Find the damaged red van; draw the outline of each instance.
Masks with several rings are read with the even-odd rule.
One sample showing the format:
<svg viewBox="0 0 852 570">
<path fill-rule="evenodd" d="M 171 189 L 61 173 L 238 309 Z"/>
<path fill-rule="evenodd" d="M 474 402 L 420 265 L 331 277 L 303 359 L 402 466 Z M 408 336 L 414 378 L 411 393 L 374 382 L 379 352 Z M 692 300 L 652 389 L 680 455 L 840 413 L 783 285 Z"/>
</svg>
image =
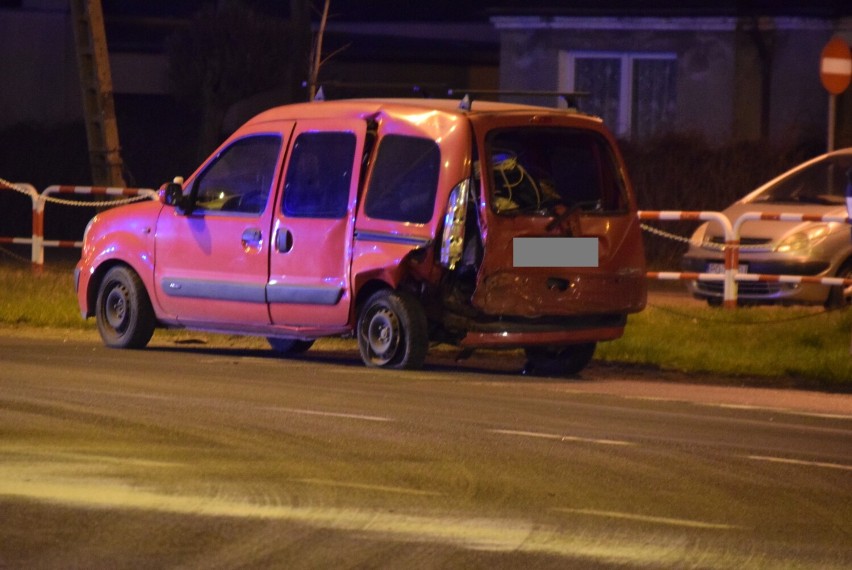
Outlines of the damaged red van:
<svg viewBox="0 0 852 570">
<path fill-rule="evenodd" d="M 188 179 L 164 185 L 157 200 L 100 212 L 88 225 L 75 280 L 82 317 L 94 317 L 105 345 L 117 348 L 144 348 L 158 326 L 267 337 L 273 349 L 283 354 L 302 353 L 320 336 L 354 336 L 367 366 L 406 369 L 422 367 L 430 343 L 449 343 L 465 349 L 525 349 L 529 370 L 544 374 L 575 374 L 590 362 L 598 342 L 621 337 L 629 314 L 642 310 L 646 302 L 645 260 L 635 201 L 617 145 L 600 119 L 577 112 L 518 104 L 421 99 L 314 101 L 264 111 L 241 127 Z"/>
</svg>

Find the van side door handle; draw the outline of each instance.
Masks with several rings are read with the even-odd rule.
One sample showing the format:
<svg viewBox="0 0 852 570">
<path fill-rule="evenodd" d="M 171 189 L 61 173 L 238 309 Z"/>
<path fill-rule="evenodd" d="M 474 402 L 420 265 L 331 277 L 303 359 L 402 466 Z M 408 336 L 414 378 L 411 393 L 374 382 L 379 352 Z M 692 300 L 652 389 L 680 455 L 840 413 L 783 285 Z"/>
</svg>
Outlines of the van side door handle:
<svg viewBox="0 0 852 570">
<path fill-rule="evenodd" d="M 281 253 L 288 253 L 292 249 L 293 245 L 293 236 L 291 232 L 284 228 L 278 230 L 276 238 L 276 250 Z"/>
<path fill-rule="evenodd" d="M 256 250 L 261 248 L 263 236 L 261 230 L 257 228 L 246 228 L 241 235 L 241 244 L 244 249 L 249 249 Z"/>
</svg>

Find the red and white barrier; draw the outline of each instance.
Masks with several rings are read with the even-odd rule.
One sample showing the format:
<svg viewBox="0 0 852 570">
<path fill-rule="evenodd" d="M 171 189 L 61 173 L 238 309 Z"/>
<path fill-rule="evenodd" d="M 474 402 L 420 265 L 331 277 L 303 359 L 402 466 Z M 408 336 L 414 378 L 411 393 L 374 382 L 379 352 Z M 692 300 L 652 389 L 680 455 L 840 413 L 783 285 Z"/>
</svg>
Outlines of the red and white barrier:
<svg viewBox="0 0 852 570">
<path fill-rule="evenodd" d="M 845 216 L 838 216 L 790 213 L 772 213 L 746 212 L 739 217 L 733 224 L 733 229 L 736 236 L 739 237 L 741 228 L 743 224 L 749 221 L 761 220 L 774 221 L 784 221 L 801 222 L 805 221 L 812 222 L 831 222 L 848 223 L 852 224 L 852 219 Z"/>
<path fill-rule="evenodd" d="M 747 212 L 732 223 L 723 213 L 708 211 L 638 211 L 638 219 L 648 221 L 710 221 L 718 223 L 724 230 L 724 273 L 668 272 L 647 272 L 649 279 L 672 280 L 722 281 L 724 285 L 723 294 L 723 306 L 735 308 L 737 301 L 737 281 L 753 281 L 819 284 L 829 286 L 852 286 L 852 279 L 783 275 L 741 274 L 739 270 L 740 231 L 743 224 L 751 220 L 800 221 L 852 223 L 852 218 L 841 216 L 827 216 L 807 214 L 781 213 L 774 214 Z M 111 199 L 101 202 L 84 202 L 55 198 L 54 195 L 87 195 L 134 198 L 157 199 L 156 190 L 141 188 L 56 185 L 48 187 L 40 194 L 30 184 L 12 184 L 0 179 L 0 190 L 8 189 L 30 196 L 32 203 L 32 237 L 0 237 L 0 243 L 32 244 L 32 263 L 41 266 L 44 262 L 44 247 L 82 247 L 82 241 L 44 240 L 44 211 L 46 202 L 54 202 L 66 205 L 92 207 L 109 207 L 119 205 L 123 201 Z"/>
<path fill-rule="evenodd" d="M 89 195 L 132 198 L 133 197 L 144 197 L 150 199 L 156 199 L 158 193 L 153 189 L 92 186 L 54 185 L 46 188 L 38 197 L 33 216 L 33 263 L 44 265 L 44 247 L 82 247 L 82 241 L 50 240 L 44 240 L 44 210 L 47 202 L 53 202 L 71 206 L 100 207 L 111 207 L 120 204 L 115 200 L 83 203 L 69 200 L 51 198 L 52 195 Z"/>
<path fill-rule="evenodd" d="M 725 240 L 724 251 L 724 274 L 687 272 L 648 272 L 647 277 L 652 279 L 673 280 L 724 281 L 723 306 L 727 308 L 735 307 L 737 302 L 737 283 L 741 281 L 758 282 L 770 282 L 818 284 L 828 286 L 852 286 L 852 279 L 805 276 L 739 273 L 740 231 L 744 223 L 755 220 L 778 221 L 836 222 L 852 224 L 852 217 L 791 213 L 771 213 L 747 212 L 743 214 L 732 223 L 725 215 L 719 212 L 691 211 L 638 211 L 639 220 L 673 221 L 714 221 L 720 224 L 724 231 Z"/>
<path fill-rule="evenodd" d="M 723 306 L 728 307 L 735 307 L 737 302 L 737 290 L 736 279 L 738 267 L 738 255 L 739 237 L 735 232 L 730 220 L 723 214 L 719 212 L 703 211 L 638 211 L 639 220 L 654 221 L 712 221 L 718 223 L 723 229 L 725 238 L 724 259 L 724 275 L 708 274 L 694 274 L 704 277 L 679 277 L 683 279 L 691 279 L 723 281 Z M 664 277 L 655 277 L 662 280 Z"/>
<path fill-rule="evenodd" d="M 118 196 L 129 197 L 144 196 L 153 198 L 157 194 L 156 190 L 141 188 L 107 187 L 99 186 L 52 185 L 46 188 L 40 195 L 47 196 L 53 194 L 101 195 L 106 196 Z"/>
<path fill-rule="evenodd" d="M 155 199 L 158 193 L 154 190 L 143 188 L 123 188 L 113 187 L 56 185 L 50 186 L 39 194 L 34 187 L 28 184 L 13 184 L 0 180 L 0 189 L 12 190 L 29 196 L 32 203 L 32 238 L 20 237 L 0 237 L 0 243 L 23 244 L 32 244 L 31 262 L 38 266 L 44 265 L 44 247 L 82 247 L 82 241 L 60 240 L 44 240 L 44 216 L 46 202 L 52 202 L 71 206 L 94 207 L 112 207 L 126 202 L 113 199 L 117 197 Z M 54 198 L 53 195 L 64 195 L 75 196 L 86 195 L 107 196 L 112 199 L 100 202 L 81 202 L 77 200 Z"/>
<path fill-rule="evenodd" d="M 35 216 L 36 205 L 39 195 L 37 191 L 32 185 L 24 183 L 11 183 L 4 180 L 0 180 L 0 190 L 10 190 L 28 196 L 31 201 L 31 205 L 33 213 L 33 220 Z M 34 244 L 36 237 L 34 231 L 31 237 L 7 237 L 9 236 L 0 237 L 0 243 L 11 244 Z M 33 252 L 33 260 L 35 260 L 35 255 Z"/>
</svg>

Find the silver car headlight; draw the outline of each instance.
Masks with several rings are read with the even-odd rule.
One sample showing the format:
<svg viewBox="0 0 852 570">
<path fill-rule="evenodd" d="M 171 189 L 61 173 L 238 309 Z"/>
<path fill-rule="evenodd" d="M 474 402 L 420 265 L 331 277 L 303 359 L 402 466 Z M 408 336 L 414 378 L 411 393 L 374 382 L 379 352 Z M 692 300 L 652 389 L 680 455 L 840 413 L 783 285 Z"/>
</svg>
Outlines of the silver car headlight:
<svg viewBox="0 0 852 570">
<path fill-rule="evenodd" d="M 783 239 L 776 247 L 775 251 L 779 253 L 789 253 L 807 250 L 813 248 L 825 239 L 831 233 L 831 227 L 827 224 L 816 224 L 806 229 L 792 234 Z"/>
</svg>

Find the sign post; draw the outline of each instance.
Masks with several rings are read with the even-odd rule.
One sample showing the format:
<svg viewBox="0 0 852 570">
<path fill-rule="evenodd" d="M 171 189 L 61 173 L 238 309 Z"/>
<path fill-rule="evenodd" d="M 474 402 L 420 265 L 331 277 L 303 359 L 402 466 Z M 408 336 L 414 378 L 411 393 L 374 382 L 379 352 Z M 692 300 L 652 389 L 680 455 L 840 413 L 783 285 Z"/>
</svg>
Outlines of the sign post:
<svg viewBox="0 0 852 570">
<path fill-rule="evenodd" d="M 829 95 L 828 139 L 827 150 L 834 151 L 836 114 L 836 96 L 846 90 L 852 78 L 852 55 L 846 41 L 839 37 L 834 37 L 826 44 L 821 53 L 820 70 L 820 78 Z"/>
<path fill-rule="evenodd" d="M 834 150 L 836 111 L 836 96 L 848 88 L 852 74 L 852 55 L 846 40 L 835 36 L 826 44 L 822 51 L 820 69 L 820 77 L 823 85 L 829 93 L 829 118 L 828 141 L 828 152 Z M 852 171 L 847 173 L 848 180 L 846 190 L 846 198 L 848 219 L 852 224 Z M 852 340 L 850 346 L 850 355 L 852 355 Z"/>
</svg>

